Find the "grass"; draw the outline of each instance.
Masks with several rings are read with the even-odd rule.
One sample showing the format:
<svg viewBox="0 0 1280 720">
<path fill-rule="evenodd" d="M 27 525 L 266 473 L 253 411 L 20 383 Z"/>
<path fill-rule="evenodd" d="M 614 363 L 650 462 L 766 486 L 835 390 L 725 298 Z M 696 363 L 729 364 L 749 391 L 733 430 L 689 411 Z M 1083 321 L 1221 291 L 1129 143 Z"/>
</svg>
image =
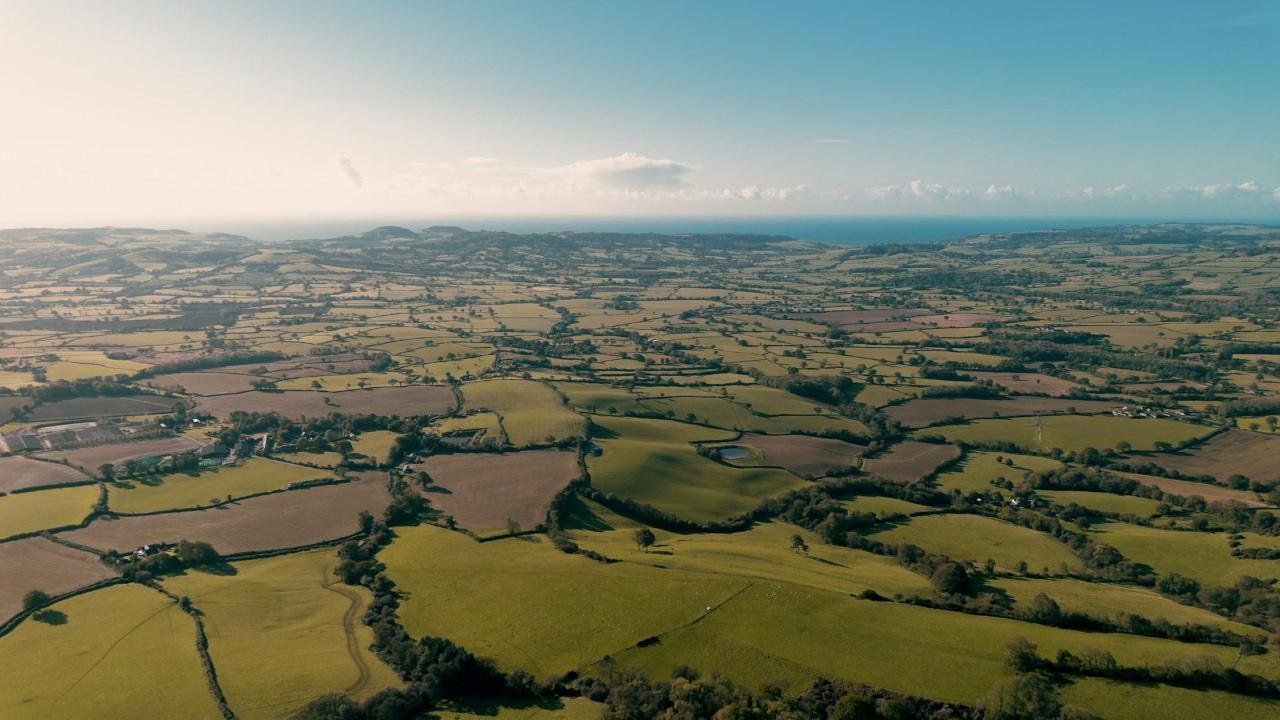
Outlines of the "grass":
<svg viewBox="0 0 1280 720">
<path fill-rule="evenodd" d="M 975 420 L 965 424 L 926 429 L 921 433 L 942 436 L 949 440 L 975 443 L 994 442 L 1009 442 L 1024 448 L 1046 452 L 1056 448 L 1069 452 L 1081 451 L 1088 447 L 1099 449 L 1113 448 L 1122 441 L 1127 441 L 1134 450 L 1153 450 L 1155 442 L 1162 441 L 1175 445 L 1208 434 L 1212 428 L 1164 419 L 1144 419 L 1109 416 L 1054 415 L 1050 416 Z M 1043 434 L 1038 429 L 1037 420 L 1043 424 Z"/>
<path fill-rule="evenodd" d="M 98 485 L 84 485 L 73 487 L 46 489 L 0 497 L 0 538 L 48 529 L 79 524 L 88 516 L 99 497 Z"/>
<path fill-rule="evenodd" d="M 411 636 L 433 635 L 447 637 L 479 655 L 494 658 L 504 670 L 525 669 L 539 678 L 585 667 L 607 654 L 615 654 L 643 639 L 690 622 L 750 583 L 745 580 L 624 563 L 602 564 L 583 557 L 562 554 L 540 539 L 507 539 L 480 544 L 459 533 L 428 525 L 397 529 L 398 538 L 378 555 L 391 579 L 407 594 L 398 614 Z"/>
<path fill-rule="evenodd" d="M 286 488 L 291 483 L 328 477 L 331 473 L 326 470 L 301 466 L 257 457 L 253 457 L 238 465 L 202 471 L 196 474 L 177 473 L 163 476 L 153 481 L 135 479 L 112 484 L 109 489 L 108 505 L 112 511 L 123 513 L 142 513 L 210 505 L 215 501 L 223 501 L 228 497 L 236 498 Z"/>
<path fill-rule="evenodd" d="M 1020 605 L 1029 604 L 1037 594 L 1043 593 L 1054 599 L 1064 610 L 1111 618 L 1124 614 L 1136 614 L 1151 619 L 1162 619 L 1177 624 L 1198 624 L 1216 627 L 1243 634 L 1252 635 L 1260 633 L 1259 629 L 1229 621 L 1208 610 L 1181 604 L 1147 588 L 1109 583 L 1095 583 L 1065 578 L 1054 579 L 1002 577 L 988 583 L 991 587 L 1008 593 Z"/>
<path fill-rule="evenodd" d="M 371 372 L 367 373 L 340 374 L 293 378 L 279 381 L 275 384 L 282 390 L 296 390 L 315 389 L 327 391 L 340 391 L 351 390 L 367 387 L 378 387 L 397 386 L 405 383 L 407 378 L 403 373 L 393 372 Z"/>
<path fill-rule="evenodd" d="M 6 720 L 44 720 L 48 718 L 131 718 L 143 713 L 147 718 L 219 718 L 195 649 L 196 633 L 194 622 L 163 594 L 135 583 L 110 587 L 63 601 L 50 608 L 66 617 L 64 624 L 51 624 L 27 620 L 0 641 L 0 707 Z"/>
<path fill-rule="evenodd" d="M 373 459 L 377 464 L 382 465 L 388 463 L 391 450 L 396 440 L 400 434 L 392 431 L 371 431 L 360 434 L 352 443 L 353 451 Z"/>
<path fill-rule="evenodd" d="M 654 529 L 657 541 L 648 551 L 643 551 L 634 544 L 633 534 L 638 525 L 588 500 L 576 499 L 564 524 L 577 544 L 618 560 L 677 569 L 762 580 L 778 580 L 851 594 L 871 588 L 887 596 L 897 593 L 927 593 L 931 586 L 925 578 L 904 568 L 892 559 L 861 551 L 824 544 L 814 533 L 780 522 L 762 523 L 745 532 L 729 534 L 706 533 L 678 534 Z M 801 535 L 810 547 L 806 554 L 791 550 L 792 535 Z"/>
<path fill-rule="evenodd" d="M 1080 678 L 1061 690 L 1061 699 L 1066 703 L 1104 716 L 1112 720 L 1201 720 L 1205 718 L 1230 718 L 1234 720 L 1270 720 L 1280 715 L 1280 702 L 1223 692 L 1203 691 L 1165 685 L 1138 685 L 1091 678 Z"/>
<path fill-rule="evenodd" d="M 999 618 L 969 615 L 909 605 L 858 600 L 839 593 L 781 583 L 757 582 L 698 622 L 667 633 L 646 648 L 633 647 L 614 656 L 621 665 L 639 668 L 653 677 L 666 677 L 682 663 L 705 671 L 716 670 L 740 682 L 757 687 L 772 683 L 785 684 L 794 692 L 817 676 L 850 680 L 943 701 L 973 703 L 1009 673 L 1004 664 L 1007 644 L 1021 636 L 1037 644 L 1042 655 L 1054 656 L 1060 648 L 1078 654 L 1089 647 L 1110 651 L 1121 664 L 1152 664 L 1178 658 L 1211 655 L 1227 666 L 1235 659 L 1236 649 L 1127 635 L 1083 633 Z M 1241 660 L 1242 671 L 1276 675 L 1277 662 L 1263 656 Z"/>
<path fill-rule="evenodd" d="M 560 395 L 547 384 L 527 380 L 504 379 L 469 383 L 462 387 L 466 409 L 489 409 L 502 416 L 502 424 L 510 444 L 519 447 L 545 443 L 549 438 L 562 439 L 582 436 L 585 428 L 584 419 L 564 406 Z"/>
<path fill-rule="evenodd" d="M 984 492 L 994 489 L 990 482 L 1000 476 L 1015 483 L 1023 479 L 1033 472 L 1044 472 L 1062 467 L 1062 463 L 1051 459 L 1029 455 L 969 450 L 954 468 L 938 475 L 934 480 L 940 490 L 947 491 L 955 489 L 964 492 Z M 1012 461 L 1012 465 L 1006 465 L 997 461 L 1001 458 Z"/>
<path fill-rule="evenodd" d="M 788 472 L 772 468 L 732 468 L 699 456 L 690 442 L 727 440 L 732 436 L 723 431 L 663 420 L 597 417 L 594 422 L 604 431 L 593 434 L 612 436 L 597 443 L 604 449 L 601 456 L 587 458 L 593 486 L 604 492 L 627 497 L 694 521 L 708 521 L 726 518 L 752 509 L 763 499 L 802 486 L 803 482 Z"/>
<path fill-rule="evenodd" d="M 1149 565 L 1160 574 L 1175 573 L 1196 579 L 1205 584 L 1219 586 L 1231 585 L 1239 578 L 1247 575 L 1263 579 L 1280 578 L 1280 563 L 1264 560 L 1241 559 L 1231 556 L 1226 534 L 1164 530 L 1120 523 L 1107 523 L 1094 527 L 1095 540 L 1114 546 L 1128 559 Z"/>
<path fill-rule="evenodd" d="M 1047 568 L 1051 572 L 1059 572 L 1063 564 L 1075 569 L 1080 567 L 1080 561 L 1069 548 L 1046 534 L 984 516 L 957 514 L 945 514 L 915 517 L 903 524 L 871 535 L 876 539 L 891 544 L 906 542 L 920 546 L 926 550 L 943 554 L 957 560 L 968 560 L 979 564 L 994 558 L 999 568 L 1014 570 L 1020 561 L 1026 561 L 1032 570 Z"/>
<path fill-rule="evenodd" d="M 361 700 L 384 688 L 400 685 L 393 670 L 367 650 L 373 633 L 360 619 L 371 598 L 367 589 L 340 585 L 332 572 L 338 558 L 331 547 L 313 551 L 234 563 L 235 574 L 227 575 L 192 572 L 165 580 L 165 587 L 174 594 L 187 596 L 203 616 L 213 661 L 229 705 L 240 719 L 287 717 L 315 696 L 340 691 Z"/>
<path fill-rule="evenodd" d="M 895 498 L 879 496 L 861 496 L 842 502 L 842 505 L 852 512 L 873 513 L 881 517 L 898 514 L 909 515 L 919 512 L 929 511 L 933 509 L 927 506 Z"/>
<path fill-rule="evenodd" d="M 1130 514 L 1140 517 L 1152 517 L 1156 512 L 1156 508 L 1162 503 L 1153 499 L 1102 492 L 1086 491 L 1038 491 L 1039 495 L 1048 499 L 1055 504 L 1064 505 L 1071 503 L 1102 512 L 1125 514 Z"/>
</svg>

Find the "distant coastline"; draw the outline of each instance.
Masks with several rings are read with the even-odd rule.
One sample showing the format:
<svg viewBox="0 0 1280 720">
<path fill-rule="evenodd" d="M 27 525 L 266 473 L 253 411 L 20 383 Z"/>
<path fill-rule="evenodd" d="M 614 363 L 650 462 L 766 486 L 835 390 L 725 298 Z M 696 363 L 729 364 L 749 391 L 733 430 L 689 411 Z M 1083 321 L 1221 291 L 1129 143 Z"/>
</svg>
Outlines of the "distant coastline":
<svg viewBox="0 0 1280 720">
<path fill-rule="evenodd" d="M 339 221 L 220 222 L 183 224 L 183 229 L 216 232 L 228 232 L 264 240 L 323 238 L 359 233 L 379 225 L 397 225 L 417 230 L 432 225 L 456 225 L 471 230 L 494 230 L 521 233 L 540 233 L 562 231 L 644 232 L 668 234 L 701 233 L 742 233 L 779 235 L 834 244 L 861 245 L 884 242 L 915 243 L 936 242 L 979 234 L 1058 229 L 1070 229 L 1129 224 L 1149 225 L 1164 222 L 1215 222 L 1268 223 L 1247 219 L 1150 217 L 955 217 L 926 216 L 706 217 L 585 217 L 561 216 L 529 217 L 453 217 L 444 216 L 413 219 L 374 218 Z"/>
</svg>

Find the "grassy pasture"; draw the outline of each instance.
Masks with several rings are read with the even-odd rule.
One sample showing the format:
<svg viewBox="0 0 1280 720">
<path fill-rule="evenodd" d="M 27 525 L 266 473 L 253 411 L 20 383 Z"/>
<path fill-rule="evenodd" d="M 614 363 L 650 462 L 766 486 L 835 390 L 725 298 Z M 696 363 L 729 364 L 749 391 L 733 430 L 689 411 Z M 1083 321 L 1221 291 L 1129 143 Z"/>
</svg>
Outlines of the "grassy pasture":
<svg viewBox="0 0 1280 720">
<path fill-rule="evenodd" d="M 857 550 L 825 544 L 811 532 L 782 522 L 762 523 L 744 532 L 730 534 L 710 533 L 679 534 L 656 530 L 657 543 L 645 552 L 635 545 L 632 534 L 639 525 L 591 501 L 578 498 L 572 504 L 563 525 L 578 545 L 600 552 L 608 557 L 628 562 L 728 576 L 787 582 L 852 594 L 871 588 L 885 595 L 928 592 L 931 586 L 924 578 L 904 568 L 892 559 Z M 809 546 L 808 553 L 795 553 L 790 546 L 792 535 L 804 537 Z"/>
<path fill-rule="evenodd" d="M 510 444 L 519 447 L 544 443 L 551 437 L 559 439 L 583 436 L 586 421 L 579 415 L 566 408 L 560 395 L 547 384 L 529 380 L 503 379 L 468 383 L 462 387 L 466 409 L 479 409 L 492 410 L 501 416 L 503 428 Z"/>
<path fill-rule="evenodd" d="M 86 518 L 99 497 L 99 487 L 95 484 L 70 487 L 39 490 L 0 497 L 0 538 L 48 529 L 78 524 Z"/>
<path fill-rule="evenodd" d="M 378 555 L 389 575 L 408 596 L 398 613 L 410 635 L 437 635 L 453 639 L 479 655 L 494 658 L 502 668 L 527 670 L 540 677 L 585 667 L 606 654 L 615 654 L 643 639 L 690 622 L 750 583 L 743 580 L 626 563 L 604 564 L 558 552 L 543 540 L 507 539 L 480 544 L 459 533 L 427 525 L 398 529 L 398 538 Z"/>
<path fill-rule="evenodd" d="M 1246 575 L 1263 579 L 1280 578 L 1280 564 L 1273 561 L 1238 558 L 1231 556 L 1226 534 L 1164 530 L 1119 523 L 1109 523 L 1095 526 L 1096 539 L 1117 548 L 1127 559 L 1147 564 L 1160 574 L 1175 573 L 1194 578 L 1208 585 L 1223 586 L 1232 584 L 1239 578 Z"/>
<path fill-rule="evenodd" d="M 603 492 L 621 495 L 694 521 L 709 521 L 737 515 L 754 507 L 763 499 L 801 486 L 802 481 L 786 471 L 770 468 L 732 468 L 699 456 L 691 443 L 730 439 L 727 432 L 663 420 L 596 417 L 594 423 L 612 437 L 604 440 L 594 432 L 603 451 L 601 456 L 587 458 L 593 486 Z"/>
<path fill-rule="evenodd" d="M 1179 624 L 1200 624 L 1248 635 L 1257 634 L 1260 629 L 1227 620 L 1221 616 L 1207 610 L 1179 603 L 1148 588 L 1110 583 L 1095 583 L 1067 578 L 1046 579 L 1042 578 L 1001 577 L 987 583 L 991 588 L 1004 591 L 1014 598 L 1018 607 L 1030 604 L 1036 595 L 1042 593 L 1054 599 L 1066 611 L 1087 613 L 1094 616 L 1114 618 L 1122 614 L 1136 614 L 1152 619 L 1160 619 Z"/>
<path fill-rule="evenodd" d="M 920 398 L 886 408 L 885 414 L 907 427 L 917 428 L 928 426 L 954 417 L 974 418 L 1026 416 L 1040 413 L 1063 412 L 1103 412 L 1118 406 L 1117 402 L 1078 400 L 1025 396 L 1006 399 L 933 398 Z"/>
<path fill-rule="evenodd" d="M 1004 666 L 1005 648 L 1015 637 L 1026 637 L 1051 657 L 1061 648 L 1076 653 L 1092 647 L 1110 651 L 1122 664 L 1144 664 L 1208 654 L 1228 666 L 1235 658 L 1235 649 L 1127 635 L 1083 633 L 1005 619 L 946 612 L 909 605 L 856 600 L 844 594 L 780 583 L 757 582 L 695 624 L 685 625 L 659 637 L 661 641 L 643 648 L 630 648 L 614 656 L 620 664 L 639 668 L 654 677 L 665 677 L 681 663 L 707 671 L 713 669 L 752 686 L 781 682 L 795 690 L 818 675 L 846 679 L 945 701 L 973 703 L 1009 672 Z M 1240 664 L 1273 676 L 1277 672 L 1275 659 L 1248 658 Z M 813 628 L 821 628 L 822 642 L 813 642 Z"/>
<path fill-rule="evenodd" d="M 1280 479 L 1280 464 L 1275 459 L 1280 456 L 1280 436 L 1233 429 L 1218 435 L 1202 445 L 1182 452 L 1157 455 L 1141 459 L 1190 476 L 1208 475 L 1224 481 L 1236 473 L 1256 481 L 1271 481 Z"/>
<path fill-rule="evenodd" d="M 855 465 L 866 447 L 838 440 L 801 435 L 767 435 L 746 433 L 738 440 L 721 447 L 741 446 L 756 451 L 751 457 L 743 459 L 727 459 L 728 464 L 740 466 L 764 465 L 781 467 L 803 477 L 808 475 L 821 476 L 836 470 L 843 470 Z"/>
<path fill-rule="evenodd" d="M 910 515 L 919 512 L 929 511 L 933 509 L 928 506 L 888 497 L 878 496 L 860 496 L 842 502 L 842 505 L 852 512 L 873 513 L 881 517 L 898 514 Z"/>
<path fill-rule="evenodd" d="M 114 482 L 108 485 L 108 507 L 114 512 L 132 514 L 189 508 L 210 505 L 227 499 L 284 489 L 293 483 L 322 478 L 331 475 L 328 471 L 252 456 L 242 464 L 206 470 L 195 473 L 173 473 L 153 479 L 131 479 Z"/>
<path fill-rule="evenodd" d="M 978 443 L 991 442 L 1010 442 L 1024 448 L 1046 452 L 1054 448 L 1069 452 L 1080 451 L 1088 447 L 1102 449 L 1114 447 L 1121 441 L 1127 441 L 1135 450 L 1153 450 L 1155 442 L 1161 441 L 1176 444 L 1209 434 L 1211 428 L 1165 419 L 1144 419 L 1109 416 L 1052 415 L 1039 417 L 1042 429 L 1035 418 L 982 419 L 961 425 L 930 428 L 921 432 L 944 437 L 949 441 Z"/>
<path fill-rule="evenodd" d="M 392 431 L 371 431 L 360 434 L 352 443 L 352 451 L 367 456 L 380 465 L 386 464 L 389 460 L 391 450 L 399 434 Z"/>
<path fill-rule="evenodd" d="M 959 514 L 941 514 L 915 517 L 903 524 L 875 533 L 872 537 L 883 542 L 893 544 L 904 542 L 915 544 L 927 550 L 941 553 L 958 560 L 968 560 L 980 564 L 989 558 L 995 560 L 999 568 L 1012 571 L 1020 561 L 1026 561 L 1032 570 L 1048 569 L 1056 574 L 1064 564 L 1073 569 L 1080 569 L 1081 563 L 1068 547 L 1049 536 L 1026 528 L 983 516 Z"/>
<path fill-rule="evenodd" d="M 1280 702 L 1223 692 L 1193 690 L 1169 685 L 1148 686 L 1116 682 L 1093 678 L 1080 678 L 1062 689 L 1061 697 L 1064 702 L 1114 720 L 1202 720 L 1206 718 L 1230 718 L 1234 720 L 1270 720 L 1280 714 Z"/>
<path fill-rule="evenodd" d="M 1066 505 L 1071 503 L 1102 512 L 1130 514 L 1140 517 L 1149 517 L 1155 514 L 1160 502 L 1154 499 L 1101 492 L 1085 491 L 1039 491 L 1039 495 L 1058 505 Z"/>
<path fill-rule="evenodd" d="M 65 600 L 50 608 L 65 615 L 65 624 L 48 624 L 28 619 L 0 642 L 0 705 L 7 720 L 43 720 L 63 717 L 115 719 L 137 716 L 141 707 L 149 719 L 221 718 L 210 693 L 195 646 L 196 634 L 194 622 L 163 594 L 137 584 L 114 586 Z"/>
<path fill-rule="evenodd" d="M 315 696 L 330 692 L 344 692 L 360 700 L 384 688 L 400 685 L 394 672 L 368 650 L 373 631 L 359 620 L 372 597 L 366 589 L 339 584 L 332 571 L 338 559 L 331 548 L 235 563 L 233 576 L 194 571 L 164 580 L 165 588 L 177 595 L 186 595 L 203 616 L 212 658 L 229 705 L 241 719 L 287 717 Z"/>
<path fill-rule="evenodd" d="M 277 382 L 277 387 L 283 390 L 293 390 L 314 389 L 328 391 L 338 391 L 353 390 L 365 387 L 386 387 L 403 385 L 407 380 L 407 376 L 398 372 L 377 372 L 372 373 L 340 374 L 293 378 Z"/>
<path fill-rule="evenodd" d="M 957 489 L 963 492 L 985 492 L 992 489 L 991 481 L 1001 477 L 1015 483 L 1026 477 L 1033 472 L 1043 472 L 1062 467 L 1062 462 L 1037 456 L 969 450 L 956 466 L 940 474 L 934 480 L 939 489 L 946 491 Z M 1007 465 L 997 462 L 997 457 L 1012 461 L 1013 465 Z"/>
</svg>

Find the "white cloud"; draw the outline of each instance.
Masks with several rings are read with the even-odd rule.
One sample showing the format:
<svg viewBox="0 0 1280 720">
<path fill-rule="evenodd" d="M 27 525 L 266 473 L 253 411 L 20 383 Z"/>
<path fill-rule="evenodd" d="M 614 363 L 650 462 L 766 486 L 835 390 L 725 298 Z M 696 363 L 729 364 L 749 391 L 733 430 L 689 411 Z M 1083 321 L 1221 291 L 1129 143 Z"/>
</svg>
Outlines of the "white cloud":
<svg viewBox="0 0 1280 720">
<path fill-rule="evenodd" d="M 363 187 L 363 177 L 350 158 L 342 155 L 335 155 L 331 160 L 332 164 L 357 188 Z"/>
<path fill-rule="evenodd" d="M 551 173 L 562 175 L 572 182 L 594 183 L 605 188 L 627 191 L 648 191 L 658 189 L 672 190 L 686 186 L 685 176 L 697 169 L 694 165 L 670 159 L 657 159 L 630 152 L 610 157 L 577 161 L 568 165 L 551 169 Z"/>
<path fill-rule="evenodd" d="M 1007 184 L 998 186 L 994 184 L 989 184 L 983 192 L 983 197 L 990 200 L 995 199 L 1005 199 L 1018 197 L 1020 193 L 1012 186 Z"/>
<path fill-rule="evenodd" d="M 866 188 L 866 195 L 873 200 L 951 200 L 970 197 L 973 193 L 962 188 L 952 187 L 937 183 L 927 183 L 919 179 L 910 181 L 907 185 L 891 185 Z"/>
<path fill-rule="evenodd" d="M 462 160 L 463 165 L 476 166 L 484 166 L 500 164 L 502 161 L 496 158 L 481 156 L 474 156 Z"/>
<path fill-rule="evenodd" d="M 1211 199 L 1249 197 L 1263 192 L 1255 181 L 1247 181 L 1234 185 L 1227 183 L 1213 184 L 1205 186 L 1199 189 L 1203 197 Z"/>
<path fill-rule="evenodd" d="M 725 197 L 751 201 L 764 201 L 783 202 L 810 194 L 809 190 L 805 184 L 787 187 L 770 187 L 748 186 L 736 189 L 728 189 L 720 193 Z"/>
</svg>

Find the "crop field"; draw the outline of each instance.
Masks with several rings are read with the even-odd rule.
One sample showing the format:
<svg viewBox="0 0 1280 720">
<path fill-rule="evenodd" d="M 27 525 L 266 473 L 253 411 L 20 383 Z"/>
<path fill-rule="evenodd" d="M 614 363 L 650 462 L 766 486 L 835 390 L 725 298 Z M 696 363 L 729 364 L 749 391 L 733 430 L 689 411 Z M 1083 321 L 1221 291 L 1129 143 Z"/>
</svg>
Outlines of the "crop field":
<svg viewBox="0 0 1280 720">
<path fill-rule="evenodd" d="M 1155 572 L 1164 575 L 1175 573 L 1198 580 L 1202 583 L 1219 586 L 1231 585 L 1239 578 L 1245 575 L 1265 579 L 1280 579 L 1280 563 L 1266 560 L 1237 558 L 1232 556 L 1227 536 L 1222 533 L 1201 533 L 1165 530 L 1118 523 L 1108 523 L 1092 528 L 1098 540 L 1114 546 L 1128 559 L 1151 566 Z"/>
<path fill-rule="evenodd" d="M 1024 560 L 1032 570 L 1060 573 L 1064 569 L 1079 569 L 1080 561 L 1068 546 L 1046 535 L 1015 525 L 987 517 L 955 514 L 917 516 L 904 523 L 874 534 L 875 539 L 891 544 L 906 542 L 961 560 L 967 560 L 980 564 L 989 559 L 995 560 L 998 568 L 1011 571 Z"/>
<path fill-rule="evenodd" d="M 766 435 L 746 433 L 731 446 L 743 445 L 760 451 L 760 459 L 726 459 L 729 464 L 742 466 L 753 465 L 764 465 L 781 467 L 801 477 L 825 475 L 833 471 L 844 470 L 856 464 L 866 447 L 839 440 L 801 435 Z"/>
<path fill-rule="evenodd" d="M 501 416 L 503 429 L 510 445 L 520 447 L 546 443 L 550 441 L 582 436 L 585 430 L 585 419 L 564 406 L 560 395 L 547 384 L 523 380 L 496 380 L 465 384 L 462 389 L 466 409 L 490 410 Z"/>
<path fill-rule="evenodd" d="M 0 543 L 0 576 L 6 579 L 0 587 L 0 624 L 22 610 L 22 596 L 30 590 L 40 590 L 52 596 L 80 588 L 116 575 L 94 555 L 67 547 L 42 537 L 33 537 Z"/>
<path fill-rule="evenodd" d="M 551 502 L 557 494 L 580 474 L 576 453 L 567 451 L 535 450 L 490 455 L 468 454 L 441 455 L 428 458 L 421 466 L 431 477 L 435 485 L 449 492 L 429 494 L 433 505 L 453 517 L 462 526 L 482 534 L 505 533 L 508 521 L 513 519 L 523 529 L 532 529 L 543 523 Z"/>
<path fill-rule="evenodd" d="M 170 412 L 178 399 L 154 395 L 137 395 L 135 396 L 88 398 L 75 398 L 55 401 L 38 405 L 26 415 L 25 419 L 31 422 L 50 422 L 151 414 Z"/>
<path fill-rule="evenodd" d="M 931 428 L 920 432 L 941 436 L 952 442 L 984 443 L 1007 442 L 1032 450 L 1047 452 L 1055 448 L 1068 452 L 1077 452 L 1089 447 L 1097 449 L 1114 448 L 1121 442 L 1128 442 L 1134 450 L 1153 450 L 1157 441 L 1175 445 L 1210 434 L 1211 428 L 1165 419 L 1144 419 L 1110 416 L 1049 415 L 1035 418 L 983 419 L 960 425 Z"/>
<path fill-rule="evenodd" d="M 193 572 L 167 580 L 164 585 L 172 594 L 187 596 L 202 615 L 212 658 L 229 705 L 239 718 L 279 718 L 295 712 L 319 692 L 344 692 L 361 700 L 380 690 L 401 684 L 393 671 L 366 649 L 372 641 L 372 630 L 358 621 L 370 601 L 369 591 L 340 584 L 332 574 L 337 558 L 329 548 L 302 553 L 234 563 L 235 575 Z"/>
<path fill-rule="evenodd" d="M 52 485 L 89 481 L 89 476 L 73 468 L 51 462 L 43 462 L 20 456 L 0 457 L 0 492 L 10 493 L 16 490 Z"/>
<path fill-rule="evenodd" d="M 699 456 L 692 443 L 731 439 L 731 435 L 725 431 L 661 420 L 598 417 L 593 420 L 611 439 L 600 439 L 602 455 L 587 458 L 593 486 L 606 493 L 619 495 L 693 521 L 706 521 L 726 518 L 751 510 L 763 499 L 800 487 L 801 481 L 789 472 L 772 468 L 731 468 Z"/>
<path fill-rule="evenodd" d="M 62 615 L 61 623 L 43 623 L 28 619 L 0 642 L 0 707 L 5 708 L 5 718 L 39 720 L 58 717 L 76 717 L 109 719 L 134 716 L 140 706 L 146 708 L 147 717 L 178 720 L 193 718 L 213 720 L 221 717 L 208 688 L 195 647 L 196 631 L 194 623 L 171 599 L 156 591 L 137 584 L 111 587 L 60 602 L 51 608 Z"/>
<path fill-rule="evenodd" d="M 914 428 L 924 427 L 956 418 L 972 419 L 976 418 L 1011 417 L 1060 412 L 1085 414 L 1106 412 L 1119 405 L 1113 402 L 1020 396 L 1007 399 L 929 398 L 920 398 L 886 408 L 884 414 L 907 427 Z"/>
<path fill-rule="evenodd" d="M 256 497 L 209 509 L 117 518 L 98 518 L 88 526 L 62 535 L 68 540 L 98 549 L 132 550 L 146 544 L 177 541 L 181 539 L 206 541 L 223 554 L 229 554 L 301 546 L 347 536 L 357 531 L 359 511 L 380 513 L 390 500 L 382 478 L 371 477 L 352 482 Z"/>
<path fill-rule="evenodd" d="M 108 507 L 113 513 L 134 514 L 193 508 L 221 503 L 231 499 L 286 489 L 292 484 L 331 476 L 326 471 L 253 456 L 242 464 L 190 473 L 176 473 L 142 479 L 118 480 L 108 484 Z"/>
<path fill-rule="evenodd" d="M 905 441 L 893 446 L 887 451 L 875 457 L 864 459 L 862 466 L 863 472 L 898 482 L 907 483 L 916 482 L 927 477 L 945 464 L 961 456 L 961 450 L 953 445 L 928 443 L 912 441 Z"/>
<path fill-rule="evenodd" d="M 1216 436 L 1202 445 L 1177 453 L 1155 455 L 1141 459 L 1189 476 L 1208 475 L 1224 481 L 1233 475 L 1240 474 L 1252 480 L 1265 481 L 1280 481 L 1280 437 L 1238 430 L 1230 430 Z"/>
<path fill-rule="evenodd" d="M 658 684 L 686 665 L 725 689 L 699 710 L 629 706 L 641 698 L 692 692 L 685 681 L 613 694 L 617 717 L 728 715 L 723 697 L 756 691 L 762 717 L 820 676 L 962 705 L 950 717 L 978 718 L 992 686 L 1011 677 L 1009 643 L 1020 636 L 1053 659 L 1060 650 L 1110 652 L 1122 667 L 1195 663 L 1177 686 L 1121 684 L 1066 667 L 1048 692 L 1103 718 L 1272 717 L 1280 702 L 1248 697 L 1212 664 L 1280 680 L 1280 658 L 1273 641 L 1258 655 L 1241 637 L 1273 634 L 1280 625 L 1280 435 L 1266 424 L 1280 403 L 1280 331 L 1271 291 L 1280 287 L 1280 229 L 1229 224 L 992 233 L 946 242 L 833 246 L 772 236 L 562 232 L 528 236 L 443 226 L 265 243 L 232 235 L 101 228 L 0 230 L 0 717 L 220 717 L 219 692 L 236 718 L 287 718 L 326 692 L 362 701 L 394 687 L 420 694 L 446 675 L 446 639 L 498 669 L 529 674 L 540 683 L 572 671 L 592 698 L 643 670 Z M 599 720 L 604 703 L 568 694 L 565 685 L 539 698 L 516 697 L 524 674 L 489 697 L 476 697 L 467 664 L 423 718 Z M 1089 633 L 1049 625 L 1051 613 L 1030 613 L 1040 594 L 1094 621 Z M 1099 491 L 1117 474 L 1161 490 L 1153 499 Z M 72 596 L 30 615 L 21 609 L 29 590 Z M 1054 535 L 1077 534 L 1116 550 L 1127 563 Z M 1167 576 L 1190 577 L 1202 592 L 1174 596 Z M 389 704 L 360 716 L 403 720 Z M 179 541 L 207 541 L 223 561 Z"/>
<path fill-rule="evenodd" d="M 0 538 L 79 524 L 90 514 L 92 507 L 100 497 L 97 485 L 78 486 L 43 489 L 0 497 Z"/>
<path fill-rule="evenodd" d="M 334 412 L 339 412 L 359 415 L 368 414 L 409 416 L 422 415 L 442 415 L 454 410 L 456 399 L 448 387 L 433 385 L 411 385 L 402 387 L 388 387 L 328 393 L 314 390 L 298 390 L 283 392 L 250 392 L 201 398 L 196 403 L 200 409 L 216 416 L 224 416 L 235 410 L 255 412 L 279 412 L 291 417 L 322 417 Z"/>
<path fill-rule="evenodd" d="M 182 436 L 175 436 L 130 442 L 105 444 L 66 450 L 56 450 L 39 453 L 37 457 L 58 462 L 63 462 L 89 473 L 96 473 L 103 464 L 121 464 L 128 460 L 159 455 L 179 453 L 198 449 L 201 444 L 193 439 Z"/>
<path fill-rule="evenodd" d="M 1119 475 L 1136 480 L 1142 484 L 1158 488 L 1165 493 L 1186 497 L 1198 496 L 1209 502 L 1229 502 L 1239 503 L 1251 507 L 1268 507 L 1267 503 L 1259 499 L 1255 493 L 1227 488 L 1206 483 L 1132 473 L 1120 472 Z"/>
</svg>

